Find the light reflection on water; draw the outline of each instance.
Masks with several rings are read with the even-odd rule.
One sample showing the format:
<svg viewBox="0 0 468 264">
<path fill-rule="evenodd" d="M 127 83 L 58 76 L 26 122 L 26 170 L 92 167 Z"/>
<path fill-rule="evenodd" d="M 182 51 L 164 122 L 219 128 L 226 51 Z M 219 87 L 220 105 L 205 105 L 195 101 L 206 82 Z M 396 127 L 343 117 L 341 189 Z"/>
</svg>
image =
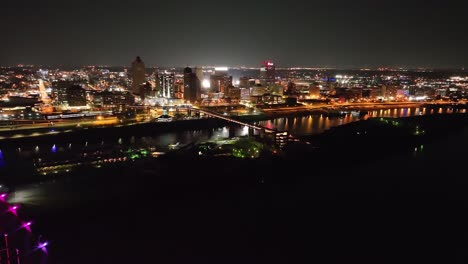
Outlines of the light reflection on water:
<svg viewBox="0 0 468 264">
<path fill-rule="evenodd" d="M 394 108 L 392 109 L 382 109 L 370 111 L 368 115 L 364 116 L 360 116 L 359 113 L 350 113 L 340 117 L 329 117 L 322 115 L 313 115 L 298 117 L 283 117 L 265 121 L 258 122 L 259 125 L 270 128 L 275 128 L 279 130 L 286 130 L 295 135 L 309 135 L 322 133 L 330 128 L 369 118 L 376 117 L 396 118 L 401 117 L 406 117 L 438 113 L 446 113 L 450 114 L 455 111 L 452 109 L 437 109 L 415 108 Z M 466 109 L 461 109 L 458 113 L 465 113 Z"/>
<path fill-rule="evenodd" d="M 0 149 L 3 151 L 5 158 L 1 160 L 2 166 L 10 160 L 17 158 L 35 158 L 44 156 L 61 155 L 74 155 L 82 153 L 90 149 L 103 148 L 111 149 L 146 148 L 164 152 L 168 150 L 170 145 L 177 144 L 183 145 L 193 143 L 197 143 L 213 139 L 226 138 L 234 136 L 245 136 L 249 135 L 249 127 L 232 126 L 219 128 L 178 132 L 164 133 L 153 135 L 147 135 L 142 137 L 115 135 L 111 135 L 99 138 L 71 138 L 67 141 L 63 140 L 55 142 L 32 144 L 27 145 L 23 144 L 15 146 L 2 146 L 2 142 L 0 142 Z M 295 117 L 283 117 L 265 121 L 257 122 L 261 126 L 281 130 L 286 130 L 290 132 L 294 135 L 308 135 L 317 134 L 334 127 L 364 119 L 371 117 L 406 117 L 418 115 L 442 113 L 454 113 L 452 109 L 400 108 L 394 108 L 390 109 L 382 109 L 370 111 L 368 115 L 364 116 L 360 116 L 358 112 L 353 112 L 341 117 L 329 117 L 322 115 L 314 115 Z M 465 108 L 457 112 L 466 113 Z M 259 133 L 255 130 L 255 134 Z"/>
</svg>

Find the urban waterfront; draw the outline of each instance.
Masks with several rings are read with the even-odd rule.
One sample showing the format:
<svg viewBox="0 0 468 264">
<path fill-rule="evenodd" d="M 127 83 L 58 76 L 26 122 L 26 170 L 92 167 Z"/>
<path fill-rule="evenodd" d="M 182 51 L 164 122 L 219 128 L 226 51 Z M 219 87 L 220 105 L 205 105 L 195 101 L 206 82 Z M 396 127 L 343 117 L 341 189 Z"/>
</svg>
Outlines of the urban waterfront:
<svg viewBox="0 0 468 264">
<path fill-rule="evenodd" d="M 132 135 L 117 136 L 113 135 L 103 135 L 99 137 L 91 136 L 83 138 L 68 137 L 59 139 L 52 138 L 40 141 L 18 143 L 0 142 L 0 148 L 3 156 L 2 167 L 17 165 L 21 167 L 41 160 L 51 164 L 69 159 L 73 160 L 86 154 L 95 154 L 100 161 L 106 160 L 110 158 L 114 159 L 116 151 L 126 151 L 128 158 L 139 151 L 144 151 L 148 157 L 163 154 L 176 148 L 192 144 L 197 144 L 211 140 L 224 139 L 235 137 L 249 137 L 249 128 L 232 124 L 228 126 L 191 131 L 167 132 L 156 135 L 140 133 L 136 136 Z M 322 115 L 313 115 L 290 117 L 280 117 L 269 120 L 254 123 L 267 128 L 287 131 L 296 136 L 307 136 L 319 134 L 334 127 L 370 118 L 394 118 L 438 114 L 465 113 L 466 109 L 455 110 L 447 108 L 432 109 L 420 108 L 396 108 L 371 111 L 363 115 L 358 111 L 347 112 L 338 117 L 330 117 Z M 259 133 L 255 130 L 253 136 Z"/>
<path fill-rule="evenodd" d="M 466 10 L 456 1 L 320 1 L 316 0 L 274 1 L 134 1 L 123 5 L 116 1 L 44 1 L 7 1 L 2 4 L 0 54 L 0 264 L 150 264 L 154 263 L 175 264 L 284 264 L 288 263 L 361 264 L 468 263 L 468 179 L 465 172 L 468 154 L 468 62 Z"/>
</svg>

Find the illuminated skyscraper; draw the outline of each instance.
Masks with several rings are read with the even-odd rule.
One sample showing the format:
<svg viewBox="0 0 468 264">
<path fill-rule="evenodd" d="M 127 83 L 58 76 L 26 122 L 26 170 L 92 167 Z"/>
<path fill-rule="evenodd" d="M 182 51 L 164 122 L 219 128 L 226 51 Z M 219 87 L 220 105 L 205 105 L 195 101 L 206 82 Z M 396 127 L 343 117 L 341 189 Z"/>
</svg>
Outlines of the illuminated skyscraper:
<svg viewBox="0 0 468 264">
<path fill-rule="evenodd" d="M 270 84 L 275 82 L 276 75 L 276 71 L 275 64 L 271 61 L 265 61 L 264 63 L 263 61 L 263 66 L 260 70 L 260 77 L 261 81 L 266 82 L 264 83 Z"/>
<path fill-rule="evenodd" d="M 135 61 L 132 64 L 132 81 L 133 79 L 132 86 L 132 93 L 139 95 L 141 94 L 140 87 L 140 86 L 146 82 L 146 72 L 145 65 L 139 56 L 137 56 Z"/>
<path fill-rule="evenodd" d="M 161 97 L 168 98 L 175 98 L 175 88 L 174 90 L 175 77 L 174 73 L 164 72 L 165 73 L 160 73 L 157 78 L 159 91 Z"/>
</svg>

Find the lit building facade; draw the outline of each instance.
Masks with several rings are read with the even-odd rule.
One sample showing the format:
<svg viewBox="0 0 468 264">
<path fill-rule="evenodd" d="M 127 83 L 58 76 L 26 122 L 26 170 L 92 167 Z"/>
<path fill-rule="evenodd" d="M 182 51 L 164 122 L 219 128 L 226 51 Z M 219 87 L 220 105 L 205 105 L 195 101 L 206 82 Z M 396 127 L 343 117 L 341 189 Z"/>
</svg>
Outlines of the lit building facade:
<svg viewBox="0 0 468 264">
<path fill-rule="evenodd" d="M 158 74 L 157 78 L 159 93 L 160 97 L 167 98 L 175 98 L 175 77 L 174 73 L 170 73 L 164 72 L 165 73 Z"/>
</svg>

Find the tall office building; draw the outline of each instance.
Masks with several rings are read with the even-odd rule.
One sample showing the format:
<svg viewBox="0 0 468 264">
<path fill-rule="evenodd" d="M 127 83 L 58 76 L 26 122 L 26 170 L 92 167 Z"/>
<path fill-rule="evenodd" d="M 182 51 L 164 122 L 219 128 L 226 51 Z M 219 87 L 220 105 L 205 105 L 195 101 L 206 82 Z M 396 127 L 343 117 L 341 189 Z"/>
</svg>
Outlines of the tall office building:
<svg viewBox="0 0 468 264">
<path fill-rule="evenodd" d="M 146 81 L 146 71 L 144 62 L 143 62 L 139 56 L 137 56 L 135 61 L 132 64 L 132 85 L 132 93 L 139 95 L 141 94 L 141 90 L 140 89 L 141 85 L 145 83 Z"/>
<path fill-rule="evenodd" d="M 164 73 L 160 73 L 157 77 L 158 87 L 160 89 L 159 94 L 161 97 L 166 98 L 175 98 L 175 85 L 174 87 L 175 81 L 175 77 L 174 73 L 170 73 L 166 71 Z"/>
<path fill-rule="evenodd" d="M 264 61 L 262 66 L 260 70 L 260 77 L 261 81 L 265 82 L 266 84 L 270 84 L 275 82 L 276 75 L 276 71 L 275 64 L 271 61 Z"/>
<path fill-rule="evenodd" d="M 232 86 L 232 76 L 228 76 L 228 72 L 223 70 L 216 70 L 214 74 L 210 76 L 210 87 L 213 92 L 218 92 L 226 94 L 228 93 L 228 89 Z"/>
<path fill-rule="evenodd" d="M 184 69 L 184 100 L 188 101 L 192 103 L 196 102 L 201 100 L 201 82 L 198 78 L 196 74 L 196 73 L 193 72 L 191 68 L 188 67 Z"/>
</svg>

